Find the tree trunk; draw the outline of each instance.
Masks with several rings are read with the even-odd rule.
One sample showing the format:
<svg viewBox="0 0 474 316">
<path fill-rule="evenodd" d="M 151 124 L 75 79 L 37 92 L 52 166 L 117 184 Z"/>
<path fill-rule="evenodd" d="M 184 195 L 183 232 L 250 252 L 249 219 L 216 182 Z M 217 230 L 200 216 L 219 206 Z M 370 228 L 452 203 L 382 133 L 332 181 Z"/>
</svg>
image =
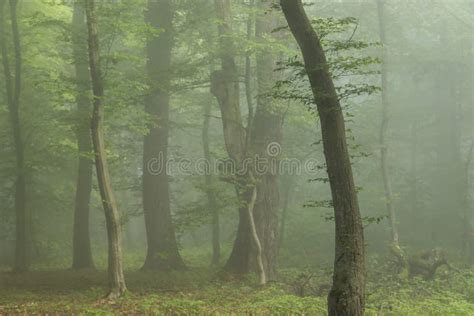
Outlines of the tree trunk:
<svg viewBox="0 0 474 316">
<path fill-rule="evenodd" d="M 377 3 L 378 18 L 379 24 L 379 37 L 382 44 L 381 86 L 382 102 L 382 117 L 379 137 L 380 143 L 380 153 L 381 169 L 383 184 L 385 195 L 386 210 L 388 215 L 390 225 L 391 239 L 390 252 L 397 258 L 399 269 L 399 274 L 408 277 L 408 262 L 400 246 L 399 239 L 399 235 L 396 220 L 396 215 L 393 203 L 393 196 L 387 160 L 388 154 L 388 144 L 386 140 L 386 135 L 389 122 L 389 116 L 388 112 L 389 108 L 388 91 L 388 78 L 386 55 L 385 17 L 384 14 L 384 0 L 378 0 Z"/>
<path fill-rule="evenodd" d="M 295 177 L 290 173 L 283 181 L 283 196 L 282 209 L 280 225 L 278 248 L 280 251 L 285 241 L 286 223 L 288 216 L 288 210 L 291 198 L 291 193 L 293 189 L 294 181 Z"/>
<path fill-rule="evenodd" d="M 235 50 L 231 36 L 232 30 L 231 5 L 230 0 L 215 0 L 214 2 L 217 17 L 220 21 L 218 28 L 220 47 L 221 69 L 213 72 L 211 75 L 211 93 L 217 98 L 221 113 L 223 126 L 225 146 L 229 157 L 237 168 L 241 165 L 245 157 L 246 147 L 246 132 L 242 122 L 239 99 L 239 82 L 237 69 L 234 58 Z M 249 272 L 249 253 L 251 244 L 247 204 L 243 194 L 239 193 L 241 190 L 240 185 L 245 183 L 244 179 L 236 179 L 236 191 L 239 198 L 239 223 L 236 238 L 230 256 L 225 265 L 224 270 L 231 272 L 244 273 Z"/>
<path fill-rule="evenodd" d="M 245 88 L 247 105 L 248 109 L 247 130 L 247 138 L 246 142 L 249 143 L 249 138 L 251 133 L 249 132 L 252 125 L 254 114 L 253 100 L 252 91 L 252 87 L 251 56 L 251 51 L 247 50 L 245 57 Z M 250 42 L 252 38 L 253 27 L 254 21 L 254 15 L 250 12 L 247 18 L 247 41 Z M 254 9 L 254 0 L 250 0 L 249 5 L 250 10 Z"/>
<path fill-rule="evenodd" d="M 95 9 L 95 4 L 94 0 L 86 0 L 86 9 L 88 36 L 89 63 L 93 94 L 93 111 L 91 125 L 93 147 L 94 149 L 96 170 L 98 183 L 105 215 L 108 240 L 108 260 L 109 292 L 106 298 L 113 299 L 119 297 L 126 291 L 125 281 L 123 271 L 121 230 L 120 221 L 120 216 L 112 188 L 106 156 L 103 128 L 104 107 L 103 104 L 104 93 L 100 61 L 100 55 L 98 31 L 98 22 Z"/>
<path fill-rule="evenodd" d="M 79 161 L 75 200 L 75 205 L 73 229 L 73 256 L 72 269 L 81 269 L 94 268 L 91 248 L 89 228 L 90 200 L 92 185 L 92 174 L 93 162 L 88 155 L 92 150 L 92 145 L 89 124 L 90 126 L 90 112 L 91 108 L 89 99 L 87 95 L 90 85 L 90 81 L 87 60 L 87 42 L 85 36 L 87 29 L 85 22 L 85 16 L 83 7 L 79 2 L 75 2 L 74 6 L 72 26 L 72 36 L 74 60 L 77 89 L 77 95 L 76 99 L 77 107 L 77 137 Z"/>
<path fill-rule="evenodd" d="M 254 156 L 259 158 L 260 162 L 266 163 L 256 166 L 257 192 L 257 197 L 254 214 L 259 238 L 261 242 L 263 251 L 263 261 L 268 280 L 276 279 L 276 260 L 278 251 L 279 195 L 278 177 L 279 173 L 279 157 L 282 134 L 283 115 L 282 110 L 269 95 L 273 86 L 274 68 L 276 68 L 276 58 L 271 47 L 265 46 L 267 48 L 257 53 L 257 74 L 258 92 L 256 113 L 253 120 L 251 138 L 251 151 Z M 259 12 L 256 22 L 256 39 L 263 43 L 266 37 L 271 36 L 272 30 L 277 27 L 276 19 L 271 12 L 271 1 L 259 0 Z M 258 171 L 257 167 L 266 169 Z"/>
<path fill-rule="evenodd" d="M 254 209 L 257 197 L 257 188 L 255 184 L 253 184 L 253 188 L 250 188 L 251 196 L 249 200 L 247 211 L 248 209 L 248 216 L 251 235 L 254 245 L 256 253 L 256 258 L 257 268 L 260 280 L 260 285 L 265 285 L 267 281 L 266 272 L 263 261 L 263 256 L 262 245 L 258 234 L 254 217 Z"/>
<path fill-rule="evenodd" d="M 386 136 L 389 121 L 388 108 L 389 104 L 387 90 L 388 89 L 387 80 L 386 47 L 384 12 L 384 0 L 378 0 L 377 3 L 379 27 L 379 34 L 380 40 L 383 46 L 382 51 L 381 81 L 382 109 L 382 118 L 379 138 L 380 142 L 381 166 L 382 175 L 385 194 L 386 209 L 389 217 L 391 233 L 392 244 L 399 247 L 399 237 L 396 225 L 395 211 L 393 205 L 393 197 L 391 184 L 387 165 L 388 147 Z"/>
<path fill-rule="evenodd" d="M 153 28 L 160 29 L 161 33 L 157 36 L 153 36 L 148 39 L 146 47 L 147 57 L 147 74 L 150 90 L 146 100 L 145 110 L 152 118 L 154 124 L 144 139 L 143 166 L 143 203 L 148 249 L 143 269 L 184 269 L 184 264 L 179 252 L 170 210 L 170 190 L 169 179 L 166 168 L 168 149 L 169 127 L 170 76 L 171 56 L 173 37 L 172 23 L 173 19 L 172 0 L 149 0 L 144 20 Z"/>
<path fill-rule="evenodd" d="M 411 214 L 411 228 L 413 237 L 413 243 L 416 233 L 416 229 L 418 221 L 418 170 L 417 165 L 418 147 L 418 143 L 417 120 L 415 119 L 412 124 L 411 129 L 411 138 L 410 161 L 410 192 Z"/>
<path fill-rule="evenodd" d="M 363 315 L 365 300 L 365 255 L 363 229 L 346 141 L 344 118 L 337 94 L 329 70 L 325 55 L 318 36 L 312 27 L 303 7 L 301 0 L 281 0 L 280 2 L 285 16 L 291 30 L 301 50 L 320 119 L 323 144 L 335 215 L 335 254 L 333 284 L 328 297 L 328 315 Z"/>
<path fill-rule="evenodd" d="M 471 140 L 471 144 L 463 167 L 463 187 L 462 194 L 463 198 L 462 202 L 463 210 L 462 218 L 463 222 L 463 236 L 462 240 L 461 253 L 465 261 L 469 265 L 473 265 L 472 258 L 472 249 L 473 239 L 474 233 L 472 219 L 472 213 L 471 202 L 469 197 L 469 193 L 471 185 L 471 180 L 469 175 L 469 171 L 472 159 L 474 143 L 474 140 Z"/>
<path fill-rule="evenodd" d="M 5 9 L 6 0 L 0 0 L 0 42 L 4 73 L 7 101 L 11 126 L 13 134 L 15 150 L 16 164 L 15 199 L 16 229 L 15 259 L 14 266 L 14 271 L 20 272 L 28 270 L 30 263 L 30 249 L 31 245 L 29 233 L 31 224 L 26 205 L 26 190 L 25 171 L 24 146 L 22 136 L 20 113 L 21 74 L 22 58 L 16 10 L 17 4 L 16 0 L 9 0 L 15 62 L 14 80 L 10 69 L 5 32 Z"/>
<path fill-rule="evenodd" d="M 458 90 L 460 86 L 459 76 L 447 76 L 456 72 L 456 61 L 462 57 L 456 55 L 456 58 L 447 60 L 441 57 L 436 64 L 434 80 L 435 86 L 443 88 L 435 90 L 436 96 L 436 121 L 437 160 L 436 172 L 437 178 L 435 182 L 433 205 L 431 212 L 432 218 L 432 239 L 434 246 L 455 247 L 459 249 L 461 245 L 463 221 L 462 214 L 462 190 L 463 170 L 461 154 L 460 102 Z M 450 49 L 455 43 L 455 39 L 447 33 L 444 22 L 439 20 L 438 26 L 439 44 L 439 53 L 445 56 L 454 54 Z M 457 242 L 453 242 L 452 232 L 446 229 L 446 218 L 453 217 L 453 214 L 457 214 L 458 223 L 450 222 L 456 225 L 459 233 Z"/>
<path fill-rule="evenodd" d="M 208 208 L 211 214 L 212 220 L 211 226 L 212 234 L 212 257 L 211 266 L 217 266 L 220 261 L 220 236 L 219 213 L 217 206 L 216 195 L 215 197 L 213 178 L 208 168 L 205 175 L 206 192 L 208 203 Z M 204 108 L 204 117 L 202 135 L 204 158 L 208 166 L 211 166 L 211 160 L 209 138 L 209 131 L 212 102 L 210 101 L 205 103 Z"/>
</svg>

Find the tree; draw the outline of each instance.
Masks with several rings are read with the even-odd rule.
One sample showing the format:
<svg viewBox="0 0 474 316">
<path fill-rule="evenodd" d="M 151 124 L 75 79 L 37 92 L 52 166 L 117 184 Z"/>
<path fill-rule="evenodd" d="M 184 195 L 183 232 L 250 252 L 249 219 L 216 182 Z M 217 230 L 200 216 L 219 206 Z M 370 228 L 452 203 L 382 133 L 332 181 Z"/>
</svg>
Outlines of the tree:
<svg viewBox="0 0 474 316">
<path fill-rule="evenodd" d="M 223 120 L 225 142 L 228 154 L 238 170 L 243 172 L 236 176 L 235 182 L 239 200 L 239 224 L 236 238 L 230 257 L 226 264 L 226 270 L 248 273 L 254 267 L 260 275 L 261 283 L 265 284 L 267 279 L 274 279 L 276 275 L 276 258 L 278 247 L 278 209 L 279 205 L 278 188 L 278 158 L 267 154 L 268 145 L 281 142 L 282 112 L 273 103 L 270 94 L 273 71 L 276 61 L 272 48 L 267 45 L 257 54 L 257 72 L 258 94 L 255 115 L 253 109 L 250 76 L 251 55 L 247 52 L 245 58 L 245 85 L 249 115 L 246 129 L 243 125 L 240 109 L 238 70 L 235 64 L 235 49 L 232 37 L 232 25 L 230 1 L 215 1 L 217 17 L 222 21 L 219 25 L 221 69 L 212 73 L 212 91 L 219 103 Z M 258 8 L 261 12 L 256 21 L 256 39 L 262 43 L 276 26 L 275 19 L 267 12 L 271 9 L 270 2 L 263 0 L 259 2 Z M 250 13 L 247 23 L 247 39 L 251 38 L 251 29 L 249 25 L 253 20 Z M 256 159 L 264 163 L 263 170 L 256 170 Z M 244 166 L 244 160 L 253 162 Z M 250 9 L 254 10 L 252 1 Z"/>
<path fill-rule="evenodd" d="M 224 134 L 224 140 L 227 152 L 236 169 L 241 166 L 246 156 L 246 131 L 243 125 L 240 107 L 238 70 L 235 61 L 235 49 L 233 41 L 231 37 L 232 29 L 231 4 L 230 0 L 215 0 L 214 2 L 217 17 L 220 21 L 218 26 L 219 44 L 219 51 L 221 62 L 221 69 L 214 71 L 211 75 L 211 92 L 217 99 L 221 112 Z M 243 273 L 249 272 L 249 252 L 251 243 L 248 213 L 248 203 L 252 194 L 247 187 L 247 180 L 245 176 L 240 176 L 234 181 L 239 202 L 239 223 L 236 238 L 230 256 L 225 265 L 225 270 L 234 272 Z"/>
<path fill-rule="evenodd" d="M 400 246 L 399 239 L 399 235 L 396 220 L 396 214 L 393 203 L 393 195 L 389 172 L 387 164 L 388 150 L 388 144 L 386 138 L 386 134 L 389 121 L 388 108 L 389 110 L 388 87 L 387 82 L 388 78 L 386 54 L 386 34 L 384 8 L 384 0 L 378 0 L 377 3 L 378 18 L 379 24 L 379 36 L 382 46 L 381 86 L 382 102 L 382 117 L 379 137 L 380 141 L 380 156 L 381 170 L 385 195 L 386 208 L 389 220 L 391 233 L 391 244 L 390 249 L 397 259 L 400 266 L 400 271 L 404 276 L 408 276 L 408 262 Z"/>
<path fill-rule="evenodd" d="M 20 103 L 22 76 L 22 61 L 20 39 L 17 17 L 17 0 L 9 0 L 15 63 L 13 78 L 10 68 L 6 37 L 5 34 L 5 9 L 6 0 L 0 0 L 0 44 L 5 81 L 5 85 L 9 115 L 14 141 L 16 164 L 15 197 L 16 231 L 15 257 L 14 270 L 18 272 L 28 270 L 30 262 L 30 241 L 29 230 L 31 225 L 30 220 L 26 205 L 26 193 L 25 166 L 24 147 L 20 115 Z"/>
<path fill-rule="evenodd" d="M 179 253 L 170 211 L 169 182 L 166 165 L 168 148 L 169 128 L 170 73 L 171 55 L 173 39 L 172 23 L 173 19 L 172 0 L 149 0 L 145 19 L 148 24 L 158 31 L 159 35 L 151 35 L 147 42 L 147 74 L 150 90 L 146 100 L 146 111 L 152 118 L 154 124 L 144 139 L 143 166 L 143 204 L 148 244 L 147 255 L 144 266 L 145 269 L 179 269 L 185 267 Z M 151 162 L 156 162 L 160 165 L 155 171 Z"/>
<path fill-rule="evenodd" d="M 212 217 L 211 223 L 212 235 L 212 258 L 211 265 L 214 266 L 218 265 L 220 261 L 220 236 L 219 213 L 215 192 L 213 185 L 214 183 L 212 175 L 209 169 L 206 170 L 205 179 L 207 201 L 207 205 Z M 209 135 L 210 119 L 212 103 L 210 99 L 209 102 L 205 102 L 204 107 L 204 116 L 202 134 L 204 158 L 209 167 L 211 164 L 211 159 L 209 139 Z"/>
<path fill-rule="evenodd" d="M 256 57 L 257 65 L 257 80 L 258 88 L 257 105 L 251 128 L 250 138 L 252 155 L 266 164 L 259 164 L 265 171 L 257 175 L 257 198 L 255 208 L 255 217 L 258 235 L 262 244 L 264 268 L 268 279 L 272 280 L 276 278 L 276 259 L 278 250 L 279 202 L 279 167 L 278 156 L 282 137 L 283 115 L 282 109 L 271 96 L 271 91 L 273 86 L 274 70 L 276 66 L 276 58 L 274 50 L 269 44 L 265 42 L 277 25 L 276 17 L 271 13 L 271 1 L 260 0 L 258 4 L 259 12 L 256 21 L 256 38 L 259 43 L 266 43 L 258 52 Z M 272 146 L 278 150 L 274 153 L 270 152 Z"/>
<path fill-rule="evenodd" d="M 76 105 L 77 103 L 77 140 L 79 156 L 75 201 L 73 238 L 73 260 L 72 267 L 76 269 L 93 268 L 94 266 L 91 249 L 89 229 L 90 200 L 92 187 L 92 178 L 93 162 L 89 156 L 92 149 L 92 145 L 90 133 L 90 101 L 88 95 L 90 84 L 89 72 L 87 62 L 87 44 L 85 36 L 87 32 L 85 21 L 85 16 L 83 7 L 79 2 L 75 2 L 73 11 L 72 30 L 73 53 L 77 88 Z"/>
<path fill-rule="evenodd" d="M 85 3 L 87 22 L 88 38 L 89 63 L 93 95 L 93 110 L 91 124 L 92 139 L 95 158 L 95 162 L 98 184 L 105 215 L 108 240 L 108 264 L 109 292 L 106 298 L 113 299 L 119 297 L 126 291 L 126 286 L 123 271 L 121 230 L 120 221 L 120 216 L 112 188 L 106 156 L 105 144 L 103 128 L 104 108 L 103 102 L 104 96 L 103 80 L 100 62 L 100 54 L 98 28 L 98 22 L 94 0 L 86 0 Z"/>
<path fill-rule="evenodd" d="M 280 4 L 290 29 L 300 48 L 304 61 L 306 73 L 308 77 L 320 119 L 323 146 L 334 209 L 335 225 L 335 256 L 332 288 L 328 296 L 328 315 L 362 315 L 364 311 L 365 297 L 365 255 L 363 229 L 347 146 L 346 139 L 344 118 L 339 100 L 319 37 L 313 28 L 304 10 L 302 0 L 281 0 Z"/>
</svg>

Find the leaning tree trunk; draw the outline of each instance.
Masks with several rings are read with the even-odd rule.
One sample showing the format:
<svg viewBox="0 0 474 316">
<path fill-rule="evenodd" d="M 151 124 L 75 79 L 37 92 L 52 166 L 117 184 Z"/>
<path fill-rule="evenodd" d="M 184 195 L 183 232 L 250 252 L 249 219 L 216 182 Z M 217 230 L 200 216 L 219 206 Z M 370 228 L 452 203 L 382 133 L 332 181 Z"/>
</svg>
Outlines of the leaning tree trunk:
<svg viewBox="0 0 474 316">
<path fill-rule="evenodd" d="M 259 238 L 261 242 L 263 255 L 263 263 L 268 280 L 274 280 L 276 276 L 276 259 L 278 251 L 279 215 L 279 187 L 278 183 L 279 171 L 279 157 L 282 134 L 283 114 L 281 109 L 270 95 L 273 85 L 274 69 L 276 65 L 276 57 L 271 47 L 265 44 L 265 48 L 257 53 L 257 78 L 258 88 L 257 105 L 250 139 L 251 153 L 259 158 L 261 162 L 266 161 L 265 165 L 260 164 L 260 167 L 265 168 L 264 172 L 255 171 L 257 180 L 257 197 L 254 214 Z M 271 14 L 271 2 L 266 0 L 260 0 L 258 6 L 260 10 L 256 20 L 256 39 L 263 43 L 266 37 L 269 37 L 277 25 L 275 16 Z"/>
<path fill-rule="evenodd" d="M 246 150 L 246 132 L 242 122 L 239 100 L 239 81 L 237 68 L 235 62 L 235 49 L 231 35 L 232 31 L 231 6 L 230 0 L 215 0 L 214 3 L 217 17 L 221 20 L 218 26 L 221 65 L 221 69 L 213 72 L 211 75 L 211 92 L 217 99 L 220 109 L 222 118 L 225 144 L 229 157 L 234 163 L 237 168 L 241 165 L 244 159 Z M 248 207 L 245 195 L 241 193 L 241 185 L 245 185 L 245 179 L 235 179 L 236 185 L 236 190 L 239 200 L 239 223 L 236 238 L 230 256 L 225 265 L 224 269 L 230 272 L 245 273 L 249 272 L 249 256 L 251 241 L 248 214 Z"/>
<path fill-rule="evenodd" d="M 302 0 L 280 0 L 285 17 L 302 53 L 306 71 L 309 79 L 320 119 L 323 144 L 328 176 L 331 188 L 335 219 L 335 254 L 333 284 L 328 297 L 328 315 L 363 315 L 365 302 L 365 255 L 363 229 L 346 141 L 344 118 L 336 90 L 329 71 L 325 55 L 318 36 L 311 24 L 304 10 Z"/>
<path fill-rule="evenodd" d="M 83 7 L 79 2 L 75 2 L 74 7 L 72 25 L 72 36 L 77 92 L 76 102 L 77 104 L 77 138 L 79 157 L 75 202 L 74 220 L 73 227 L 73 256 L 72 269 L 81 269 L 94 268 L 91 248 L 89 228 L 90 200 L 92 185 L 93 162 L 88 154 L 92 151 L 92 145 L 90 131 L 89 127 L 90 123 L 90 111 L 91 105 L 87 95 L 90 86 L 90 82 L 87 58 L 87 44 L 85 36 L 87 33 L 87 28 L 85 22 L 85 16 Z"/>
<path fill-rule="evenodd" d="M 100 192 L 105 215 L 108 240 L 108 261 L 109 291 L 107 298 L 113 299 L 121 296 L 126 290 L 125 281 L 123 271 L 122 248 L 120 216 L 112 188 L 106 156 L 103 126 L 104 108 L 103 103 L 104 93 L 100 61 L 100 55 L 98 31 L 98 21 L 97 19 L 94 0 L 86 0 L 86 9 L 88 36 L 89 64 L 93 94 L 93 111 L 91 123 L 92 138 L 95 157 L 95 161 L 98 184 Z"/>
<path fill-rule="evenodd" d="M 169 127 L 170 75 L 171 55 L 173 39 L 172 21 L 173 17 L 172 0 L 149 0 L 145 20 L 151 27 L 162 30 L 157 36 L 152 36 L 148 39 L 146 47 L 147 57 L 147 76 L 150 89 L 146 99 L 145 110 L 153 119 L 153 125 L 144 139 L 143 164 L 143 204 L 148 245 L 146 258 L 143 269 L 181 269 L 185 267 L 179 252 L 170 210 L 170 188 L 166 165 L 168 150 Z"/>
<path fill-rule="evenodd" d="M 5 32 L 5 9 L 6 0 L 0 0 L 0 44 L 5 81 L 6 92 L 10 121 L 12 128 L 14 141 L 16 164 L 15 197 L 16 234 L 14 271 L 20 272 L 28 270 L 30 262 L 30 243 L 29 229 L 31 224 L 26 205 L 26 191 L 25 170 L 24 147 L 22 136 L 20 117 L 21 70 L 22 60 L 19 34 L 16 10 L 17 4 L 16 0 L 9 0 L 15 62 L 14 79 L 10 69 Z"/>
<path fill-rule="evenodd" d="M 379 35 L 382 46 L 381 84 L 382 104 L 382 117 L 379 137 L 380 143 L 380 153 L 381 169 L 383 184 L 385 195 L 386 210 L 388 215 L 390 225 L 391 239 L 390 252 L 396 257 L 400 275 L 408 278 L 408 262 L 400 246 L 399 239 L 399 235 L 396 220 L 396 215 L 393 202 L 393 196 L 387 160 L 388 154 L 388 144 L 386 140 L 387 129 L 389 121 L 388 108 L 389 110 L 389 103 L 387 90 L 388 88 L 387 79 L 388 75 L 387 71 L 386 52 L 385 20 L 384 11 L 384 0 L 378 0 L 377 4 L 379 27 Z"/>
</svg>

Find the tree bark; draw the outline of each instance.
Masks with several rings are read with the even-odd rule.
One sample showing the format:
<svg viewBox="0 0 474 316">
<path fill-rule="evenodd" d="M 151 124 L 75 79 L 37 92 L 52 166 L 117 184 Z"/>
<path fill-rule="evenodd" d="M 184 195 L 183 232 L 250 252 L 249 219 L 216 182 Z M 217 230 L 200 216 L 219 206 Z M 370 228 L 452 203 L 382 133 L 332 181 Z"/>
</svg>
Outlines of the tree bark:
<svg viewBox="0 0 474 316">
<path fill-rule="evenodd" d="M 104 108 L 103 104 L 104 94 L 103 82 L 100 63 L 100 53 L 98 31 L 98 21 L 96 13 L 94 0 L 85 0 L 86 10 L 88 38 L 89 63 L 93 94 L 93 111 L 91 123 L 92 139 L 95 157 L 95 163 L 98 183 L 105 215 L 108 240 L 108 264 L 109 292 L 106 298 L 113 299 L 121 296 L 126 290 L 125 281 L 123 271 L 121 227 L 120 224 L 120 215 L 116 203 L 112 187 L 107 163 L 103 128 Z"/>
<path fill-rule="evenodd" d="M 306 71 L 309 79 L 320 119 L 323 144 L 335 215 L 335 255 L 333 281 L 332 287 L 328 296 L 328 315 L 363 315 L 365 302 L 365 255 L 363 229 L 346 141 L 344 117 L 320 40 L 305 12 L 301 0 L 281 0 L 280 3 L 289 26 L 302 52 Z"/>
<path fill-rule="evenodd" d="M 31 244 L 29 232 L 31 224 L 26 205 L 26 192 L 25 169 L 24 146 L 22 138 L 22 134 L 20 114 L 21 74 L 22 66 L 22 61 L 20 39 L 16 12 L 17 0 L 9 0 L 15 63 L 14 72 L 14 78 L 12 78 L 9 61 L 8 52 L 6 44 L 5 25 L 5 9 L 6 0 L 0 0 L 0 44 L 5 81 L 5 85 L 9 115 L 14 140 L 16 163 L 15 198 L 16 230 L 15 258 L 14 267 L 14 271 L 19 272 L 28 270 L 30 263 L 30 250 Z"/>
<path fill-rule="evenodd" d="M 262 245 L 258 234 L 254 217 L 254 210 L 257 197 L 257 188 L 255 184 L 253 184 L 253 188 L 250 188 L 251 196 L 249 200 L 247 211 L 248 209 L 248 216 L 251 235 L 255 247 L 257 268 L 260 280 L 260 285 L 264 286 L 267 282 L 266 272 L 263 261 L 263 256 Z"/>
<path fill-rule="evenodd" d="M 231 6 L 230 0 L 214 0 L 216 15 L 220 22 L 218 26 L 219 41 L 221 65 L 221 69 L 213 72 L 211 75 L 211 92 L 217 99 L 221 112 L 226 150 L 230 158 L 233 162 L 236 168 L 240 167 L 246 155 L 246 131 L 242 123 L 239 99 L 239 86 L 238 73 L 235 61 L 235 51 L 233 41 L 231 37 L 232 29 Z M 244 194 L 240 193 L 242 185 L 246 183 L 244 177 L 238 177 L 241 179 L 236 179 L 236 190 L 239 201 L 239 223 L 236 238 L 230 256 L 225 265 L 224 270 L 231 272 L 242 273 L 248 273 L 250 268 L 249 263 L 249 254 L 251 243 L 247 204 Z"/>
<path fill-rule="evenodd" d="M 278 244 L 278 250 L 280 250 L 285 242 L 286 222 L 287 222 L 289 205 L 290 205 L 291 195 L 293 188 L 295 175 L 289 174 L 283 181 L 283 195 L 282 210 L 281 217 L 279 234 L 278 239 L 279 239 Z"/>
<path fill-rule="evenodd" d="M 386 137 L 389 120 L 388 77 L 386 55 L 386 34 L 384 8 L 384 0 L 377 0 L 377 7 L 379 26 L 379 37 L 382 44 L 381 82 L 382 108 L 382 114 L 379 138 L 380 144 L 380 154 L 381 170 L 385 197 L 386 209 L 389 219 L 391 235 L 391 239 L 390 252 L 397 258 L 399 269 L 399 274 L 408 277 L 408 262 L 404 253 L 400 246 L 399 240 L 399 236 L 396 219 L 396 215 L 393 202 L 393 194 L 387 160 L 389 149 Z"/>
<path fill-rule="evenodd" d="M 379 140 L 380 141 L 381 167 L 385 195 L 386 209 L 389 217 L 391 233 L 391 243 L 399 248 L 399 236 L 396 224 L 395 211 L 393 205 L 393 194 L 387 165 L 388 147 L 386 139 L 387 128 L 389 123 L 389 119 L 388 110 L 389 104 L 387 91 L 388 87 L 387 82 L 386 46 L 384 11 L 384 0 L 378 0 L 377 3 L 379 27 L 379 37 L 383 46 L 382 51 L 381 78 L 382 112 L 382 116 Z"/>
<path fill-rule="evenodd" d="M 211 226 L 212 234 L 212 257 L 211 266 L 217 266 L 220 261 L 220 236 L 219 213 L 217 206 L 216 196 L 215 196 L 213 179 L 210 168 L 206 170 L 205 178 L 206 192 L 208 204 L 208 208 L 211 214 L 212 220 Z M 204 117 L 202 135 L 204 158 L 208 166 L 211 166 L 211 159 L 209 139 L 210 116 L 211 114 L 212 102 L 210 101 L 205 103 L 204 108 Z"/>
<path fill-rule="evenodd" d="M 474 230 L 473 230 L 471 202 L 469 196 L 469 192 L 471 185 L 471 180 L 469 175 L 469 171 L 472 159 L 474 144 L 474 140 L 471 140 L 471 144 L 463 167 L 463 183 L 462 198 L 463 212 L 462 216 L 463 222 L 463 235 L 461 249 L 461 253 L 464 258 L 465 262 L 469 265 L 474 264 L 473 260 L 473 254 L 472 252 L 473 248 Z"/>
<path fill-rule="evenodd" d="M 249 132 L 252 125 L 254 115 L 254 111 L 252 91 L 252 77 L 251 64 L 252 66 L 251 59 L 251 51 L 247 50 L 245 57 L 245 87 L 247 106 L 248 110 L 247 127 L 247 143 L 249 142 L 249 138 L 251 133 Z M 254 21 L 254 15 L 251 13 L 249 13 L 246 24 L 247 30 L 247 41 L 250 42 L 252 38 L 253 27 Z M 249 5 L 250 10 L 254 9 L 255 4 L 254 0 L 250 0 Z"/>
<path fill-rule="evenodd" d="M 153 28 L 160 29 L 161 33 L 157 36 L 153 36 L 148 39 L 146 47 L 147 57 L 147 74 L 150 91 L 146 99 L 145 111 L 152 117 L 154 124 L 144 139 L 143 166 L 143 204 L 148 245 L 146 258 L 143 269 L 181 269 L 185 267 L 179 252 L 170 210 L 170 185 L 166 166 L 168 151 L 169 125 L 170 77 L 171 55 L 173 40 L 172 22 L 174 13 L 171 0 L 149 0 L 144 20 Z"/>
<path fill-rule="evenodd" d="M 417 166 L 418 146 L 418 142 L 417 121 L 416 119 L 412 122 L 411 131 L 411 138 L 410 161 L 410 192 L 411 214 L 411 228 L 413 236 L 412 238 L 415 239 L 416 228 L 418 221 L 418 170 Z"/>
<path fill-rule="evenodd" d="M 74 61 L 77 90 L 76 102 L 77 104 L 77 139 L 79 160 L 75 200 L 75 204 L 73 230 L 73 256 L 72 269 L 81 269 L 94 268 L 91 248 L 89 228 L 90 200 L 92 185 L 93 162 L 89 156 L 92 149 L 92 144 L 89 125 L 90 125 L 90 113 L 91 107 L 89 99 L 87 95 L 90 85 L 89 73 L 87 62 L 87 42 L 85 36 L 87 29 L 85 22 L 85 15 L 83 6 L 79 2 L 75 2 L 74 7 L 72 25 L 72 37 Z"/>
<path fill-rule="evenodd" d="M 257 191 L 257 197 L 254 214 L 259 238 L 261 242 L 263 251 L 263 262 L 267 278 L 273 281 L 276 277 L 276 262 L 278 250 L 279 198 L 279 154 L 282 135 L 283 114 L 281 109 L 270 95 L 273 86 L 274 70 L 276 66 L 276 57 L 271 47 L 267 46 L 257 54 L 257 75 L 258 91 L 256 112 L 253 120 L 251 136 L 251 152 L 261 163 L 256 167 Z M 259 12 L 256 21 L 256 39 L 263 43 L 266 37 L 271 36 L 272 30 L 276 28 L 277 24 L 276 18 L 271 14 L 271 1 L 265 0 L 260 0 L 258 4 Z M 275 153 L 270 151 L 270 149 L 276 149 Z"/>
<path fill-rule="evenodd" d="M 437 178 L 435 182 L 433 204 L 431 212 L 432 220 L 432 240 L 434 248 L 440 245 L 447 247 L 460 247 L 462 243 L 463 211 L 462 198 L 463 182 L 463 165 L 461 155 L 460 103 L 458 90 L 460 86 L 459 76 L 446 76 L 455 72 L 456 66 L 455 60 L 462 58 L 458 55 L 457 58 L 447 60 L 441 57 L 435 68 L 434 84 L 442 89 L 435 90 L 436 96 L 435 110 L 436 120 L 436 151 L 437 161 L 436 172 Z M 443 20 L 439 20 L 437 27 L 439 38 L 439 51 L 444 57 L 454 53 L 450 49 L 455 43 L 454 37 L 447 33 Z M 457 214 L 458 242 L 451 242 L 453 238 L 452 232 L 446 229 L 446 218 L 454 216 L 451 214 Z"/>
</svg>

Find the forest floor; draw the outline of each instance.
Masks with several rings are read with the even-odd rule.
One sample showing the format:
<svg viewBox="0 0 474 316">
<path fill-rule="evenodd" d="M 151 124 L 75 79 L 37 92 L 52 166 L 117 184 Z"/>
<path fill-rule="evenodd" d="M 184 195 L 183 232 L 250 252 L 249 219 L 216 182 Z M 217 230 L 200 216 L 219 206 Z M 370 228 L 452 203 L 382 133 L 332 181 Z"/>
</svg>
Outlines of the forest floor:
<svg viewBox="0 0 474 316">
<path fill-rule="evenodd" d="M 171 272 L 157 272 L 127 271 L 126 276 L 129 291 L 122 299 L 112 302 L 99 299 L 106 293 L 106 274 L 105 270 L 82 271 L 78 272 L 70 270 L 41 270 L 18 274 L 14 274 L 5 270 L 0 271 L 0 315 L 68 315 L 73 314 L 96 315 L 237 315 L 326 315 L 326 297 L 330 282 L 330 276 L 327 272 L 290 269 L 281 269 L 278 282 L 273 282 L 264 288 L 258 287 L 256 278 L 236 279 L 225 277 L 209 269 L 199 269 L 191 268 L 185 271 Z M 441 269 L 434 280 L 427 281 L 416 278 L 402 280 L 375 268 L 370 273 L 367 288 L 367 298 L 366 315 L 474 315 L 474 282 L 473 271 L 465 270 L 455 272 Z"/>
</svg>

